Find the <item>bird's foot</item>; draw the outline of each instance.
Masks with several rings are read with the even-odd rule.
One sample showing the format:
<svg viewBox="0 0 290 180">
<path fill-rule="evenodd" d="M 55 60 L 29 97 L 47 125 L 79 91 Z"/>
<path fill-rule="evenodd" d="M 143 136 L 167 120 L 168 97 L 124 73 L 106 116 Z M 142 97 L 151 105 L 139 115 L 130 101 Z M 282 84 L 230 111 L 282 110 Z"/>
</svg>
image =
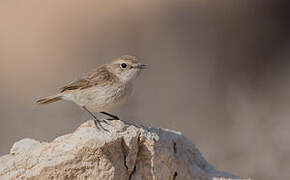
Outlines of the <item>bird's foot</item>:
<svg viewBox="0 0 290 180">
<path fill-rule="evenodd" d="M 101 122 L 103 122 L 109 125 L 106 121 L 102 120 L 95 119 L 94 121 L 95 125 L 98 130 L 102 130 L 101 129 L 107 132 L 111 132 L 109 130 L 102 126 Z"/>
</svg>

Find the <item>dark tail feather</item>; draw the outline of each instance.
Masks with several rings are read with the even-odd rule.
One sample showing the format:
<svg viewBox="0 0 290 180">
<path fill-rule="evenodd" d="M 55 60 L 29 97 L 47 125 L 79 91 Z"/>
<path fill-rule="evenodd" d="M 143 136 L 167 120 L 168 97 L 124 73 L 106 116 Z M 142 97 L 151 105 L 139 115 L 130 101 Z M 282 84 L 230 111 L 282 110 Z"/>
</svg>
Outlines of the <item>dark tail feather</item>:
<svg viewBox="0 0 290 180">
<path fill-rule="evenodd" d="M 62 97 L 60 96 L 52 96 L 48 97 L 42 98 L 36 101 L 36 103 L 41 104 L 48 104 L 53 103 L 57 101 L 62 100 Z"/>
</svg>

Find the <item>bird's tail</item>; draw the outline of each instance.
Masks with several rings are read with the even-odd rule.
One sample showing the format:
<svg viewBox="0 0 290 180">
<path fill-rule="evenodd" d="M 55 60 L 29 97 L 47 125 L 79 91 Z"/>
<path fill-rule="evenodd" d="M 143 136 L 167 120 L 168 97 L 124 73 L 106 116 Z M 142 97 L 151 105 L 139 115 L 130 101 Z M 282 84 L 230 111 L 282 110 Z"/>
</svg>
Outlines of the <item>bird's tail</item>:
<svg viewBox="0 0 290 180">
<path fill-rule="evenodd" d="M 63 99 L 61 95 L 54 95 L 56 96 L 51 96 L 38 99 L 36 102 L 36 103 L 41 104 L 47 104 L 54 103 L 55 102 Z"/>
</svg>

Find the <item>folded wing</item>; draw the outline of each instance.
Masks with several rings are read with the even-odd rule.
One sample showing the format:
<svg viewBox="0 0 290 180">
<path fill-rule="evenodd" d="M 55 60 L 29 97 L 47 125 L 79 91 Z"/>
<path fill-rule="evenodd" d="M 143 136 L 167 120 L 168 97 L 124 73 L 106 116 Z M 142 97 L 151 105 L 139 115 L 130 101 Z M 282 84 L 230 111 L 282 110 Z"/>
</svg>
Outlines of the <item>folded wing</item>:
<svg viewBox="0 0 290 180">
<path fill-rule="evenodd" d="M 66 86 L 65 85 L 62 89 L 61 87 L 61 92 L 78 89 L 84 89 L 92 87 L 98 85 L 108 85 L 113 83 L 117 81 L 118 79 L 115 75 L 108 71 L 105 65 L 94 70 L 81 78 L 81 79 L 74 81 Z"/>
</svg>

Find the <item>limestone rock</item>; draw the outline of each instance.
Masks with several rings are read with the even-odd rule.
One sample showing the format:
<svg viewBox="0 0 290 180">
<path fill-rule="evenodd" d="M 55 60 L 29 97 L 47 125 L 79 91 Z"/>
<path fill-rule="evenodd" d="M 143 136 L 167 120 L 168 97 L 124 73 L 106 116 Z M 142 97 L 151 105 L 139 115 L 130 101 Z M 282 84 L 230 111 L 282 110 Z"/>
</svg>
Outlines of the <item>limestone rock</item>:
<svg viewBox="0 0 290 180">
<path fill-rule="evenodd" d="M 160 180 L 187 180 L 198 179 L 202 180 L 217 179 L 235 179 L 236 177 L 228 173 L 217 171 L 204 159 L 198 150 L 190 140 L 186 138 L 179 133 L 170 130 L 140 127 L 126 124 L 121 121 L 110 121 L 111 125 L 103 124 L 111 133 L 97 129 L 92 121 L 88 121 L 80 126 L 74 133 L 65 135 L 57 138 L 51 142 L 41 142 L 31 139 L 24 139 L 19 141 L 14 144 L 9 154 L 0 158 L 0 179 L 71 179 L 124 180 L 149 180 L 153 179 Z"/>
</svg>

